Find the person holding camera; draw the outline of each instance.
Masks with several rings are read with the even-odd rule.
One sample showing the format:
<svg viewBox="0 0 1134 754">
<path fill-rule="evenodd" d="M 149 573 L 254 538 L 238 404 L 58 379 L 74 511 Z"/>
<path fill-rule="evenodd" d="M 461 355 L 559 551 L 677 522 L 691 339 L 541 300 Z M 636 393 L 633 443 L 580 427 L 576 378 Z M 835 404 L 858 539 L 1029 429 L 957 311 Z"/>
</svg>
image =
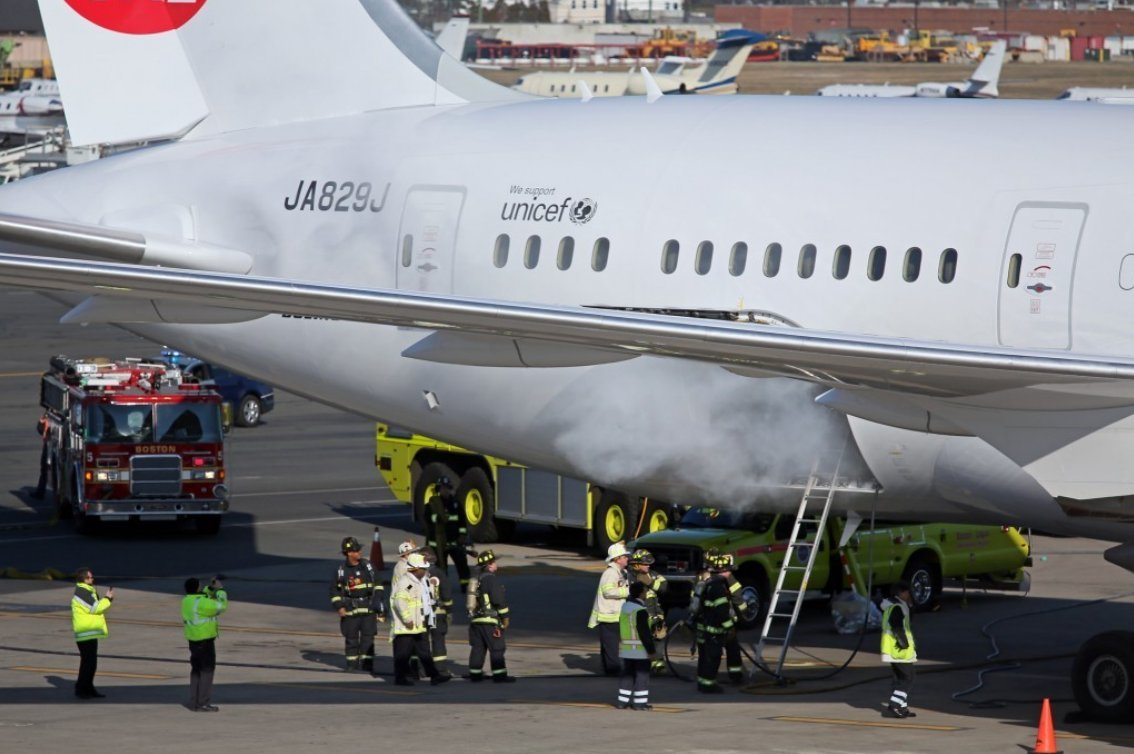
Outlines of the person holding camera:
<svg viewBox="0 0 1134 754">
<path fill-rule="evenodd" d="M 94 687 L 94 679 L 97 669 L 97 658 L 99 639 L 105 639 L 109 636 L 105 612 L 110 609 L 114 598 L 114 588 L 109 588 L 101 598 L 95 589 L 93 572 L 88 566 L 77 569 L 75 590 L 72 599 L 72 620 L 75 639 L 80 655 L 80 666 L 76 683 L 74 689 L 76 698 L 83 699 L 103 698 L 105 696 Z"/>
<path fill-rule="evenodd" d="M 215 642 L 219 632 L 218 616 L 227 610 L 228 600 L 222 581 L 222 575 L 216 575 L 207 587 L 202 588 L 199 579 L 191 577 L 185 581 L 185 596 L 182 601 L 181 610 L 185 636 L 189 644 L 191 673 L 189 708 L 196 712 L 215 712 L 220 709 L 211 703 L 211 694 L 216 663 Z"/>
</svg>

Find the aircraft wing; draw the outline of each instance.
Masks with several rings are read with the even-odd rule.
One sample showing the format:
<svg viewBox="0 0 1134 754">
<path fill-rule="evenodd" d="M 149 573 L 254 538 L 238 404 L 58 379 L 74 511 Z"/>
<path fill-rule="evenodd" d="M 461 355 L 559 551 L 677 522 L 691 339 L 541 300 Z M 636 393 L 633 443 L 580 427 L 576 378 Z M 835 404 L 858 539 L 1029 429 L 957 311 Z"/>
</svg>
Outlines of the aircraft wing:
<svg viewBox="0 0 1134 754">
<path fill-rule="evenodd" d="M 1016 409 L 1051 408 L 1052 394 L 1075 396 L 1081 409 L 1134 405 L 1134 360 L 1054 352 L 963 345 L 596 308 L 489 300 L 397 290 L 384 290 L 234 274 L 5 254 L 0 254 L 0 285 L 145 300 L 185 302 L 247 312 L 288 314 L 419 328 L 446 333 L 450 338 L 487 336 L 601 349 L 623 358 L 646 354 L 698 360 L 755 376 L 787 376 L 849 391 L 888 391 L 912 399 L 955 400 L 1013 391 Z"/>
</svg>

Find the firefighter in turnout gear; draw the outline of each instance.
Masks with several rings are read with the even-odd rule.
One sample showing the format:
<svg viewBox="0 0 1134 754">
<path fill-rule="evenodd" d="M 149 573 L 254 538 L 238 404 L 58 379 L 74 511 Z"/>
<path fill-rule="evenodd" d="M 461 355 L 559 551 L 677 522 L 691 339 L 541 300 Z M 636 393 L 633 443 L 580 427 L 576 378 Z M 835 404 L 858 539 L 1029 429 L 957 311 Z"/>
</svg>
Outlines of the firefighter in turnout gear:
<svg viewBox="0 0 1134 754">
<path fill-rule="evenodd" d="M 620 635 L 619 655 L 622 661 L 622 670 L 616 708 L 646 711 L 653 709 L 648 700 L 649 678 L 652 660 L 655 656 L 656 646 L 651 619 L 645 601 L 649 588 L 643 581 L 636 581 L 629 586 L 629 597 L 621 608 L 619 625 Z"/>
<path fill-rule="evenodd" d="M 342 539 L 341 549 L 346 559 L 338 568 L 330 590 L 331 604 L 340 617 L 340 629 L 345 641 L 346 671 L 364 670 L 374 674 L 374 647 L 378 619 L 385 623 L 385 591 L 372 564 L 361 556 L 361 544 L 353 536 Z"/>
<path fill-rule="evenodd" d="M 428 565 L 427 576 L 430 597 L 433 606 L 434 620 L 428 631 L 434 665 L 443 670 L 447 655 L 446 638 L 453 610 L 453 601 L 446 573 L 437 566 L 435 554 L 427 549 L 423 554 Z"/>
<path fill-rule="evenodd" d="M 432 661 L 427 632 L 428 627 L 434 618 L 427 577 L 428 564 L 420 553 L 412 553 L 407 559 L 407 572 L 398 582 L 391 597 L 392 615 L 392 638 L 395 672 L 395 684 L 405 686 L 413 686 L 415 681 L 410 678 L 410 657 L 416 654 L 422 666 L 431 679 L 431 685 L 438 685 L 451 680 L 452 676 L 438 669 Z"/>
<path fill-rule="evenodd" d="M 512 683 L 517 679 L 507 674 L 505 658 L 506 644 L 504 635 L 510 624 L 509 611 L 504 587 L 497 575 L 497 563 L 495 554 L 490 550 L 484 550 L 477 557 L 478 575 L 471 584 L 466 598 L 470 616 L 469 639 L 470 647 L 469 666 L 470 682 L 480 682 L 484 680 L 483 664 L 486 652 L 489 657 L 493 683 Z"/>
<path fill-rule="evenodd" d="M 727 673 L 731 682 L 735 685 L 741 684 L 744 680 L 744 672 L 742 656 L 737 629 L 739 625 L 739 617 L 746 607 L 742 597 L 742 586 L 733 574 L 734 559 L 731 554 L 725 553 L 717 556 L 717 561 L 721 570 L 719 576 L 724 578 L 728 586 L 729 601 L 733 620 L 733 626 L 725 636 L 724 649 Z"/>
<path fill-rule="evenodd" d="M 915 717 L 916 713 L 909 711 L 908 694 L 912 687 L 915 675 L 914 670 L 917 659 L 916 647 L 911 626 L 911 609 L 912 601 L 909 584 L 900 582 L 892 588 L 892 598 L 883 601 L 881 606 L 883 610 L 881 646 L 881 660 L 890 665 L 893 676 L 891 697 L 888 702 L 886 712 L 890 716 L 900 718 Z"/>
<path fill-rule="evenodd" d="M 467 517 L 463 506 L 454 495 L 454 489 L 448 477 L 443 476 L 438 478 L 435 487 L 438 492 L 429 499 L 425 519 L 425 526 L 427 543 L 435 552 L 438 565 L 442 571 L 447 571 L 449 558 L 452 558 L 458 574 L 460 589 L 462 593 L 466 592 L 470 577 L 467 551 L 471 543 L 469 538 Z"/>
<path fill-rule="evenodd" d="M 722 655 L 730 633 L 735 636 L 735 621 L 726 573 L 729 569 L 729 563 L 723 556 L 715 555 L 708 561 L 709 577 L 699 584 L 690 607 L 690 618 L 694 626 L 698 651 L 697 676 L 698 692 L 718 694 L 723 692 L 716 680 Z"/>
<path fill-rule="evenodd" d="M 667 632 L 664 612 L 661 607 L 659 598 L 669 588 L 665 577 L 650 569 L 656 560 L 649 551 L 644 549 L 637 549 L 632 554 L 629 561 L 632 579 L 643 584 L 645 588 L 641 599 L 649 617 L 651 633 L 654 639 L 661 641 L 665 639 Z M 665 669 L 665 660 L 656 656 L 652 661 L 651 671 L 655 673 L 663 673 Z"/>
<path fill-rule="evenodd" d="M 619 632 L 619 618 L 623 604 L 629 595 L 629 578 L 626 570 L 630 554 L 622 542 L 617 542 L 609 546 L 606 559 L 607 567 L 601 576 L 588 626 L 588 628 L 599 628 L 600 650 L 600 657 L 604 674 L 612 676 L 620 675 L 621 666 L 618 656 Z"/>
</svg>

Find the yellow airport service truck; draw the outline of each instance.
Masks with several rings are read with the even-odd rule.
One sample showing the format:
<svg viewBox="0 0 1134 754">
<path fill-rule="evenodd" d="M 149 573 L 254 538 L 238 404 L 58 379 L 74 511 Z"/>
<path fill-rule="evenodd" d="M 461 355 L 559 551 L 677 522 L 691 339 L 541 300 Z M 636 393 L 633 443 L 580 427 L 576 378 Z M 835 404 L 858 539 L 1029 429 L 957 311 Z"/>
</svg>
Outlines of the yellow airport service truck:
<svg viewBox="0 0 1134 754">
<path fill-rule="evenodd" d="M 676 517 L 672 506 L 494 457 L 377 423 L 375 463 L 392 493 L 403 502 L 412 504 L 415 521 L 423 522 L 426 502 L 435 494 L 437 480 L 444 476 L 451 481 L 468 518 L 470 535 L 474 542 L 485 543 L 511 539 L 518 521 L 587 531 L 588 543 L 604 554 L 609 544 L 666 528 Z"/>
<path fill-rule="evenodd" d="M 815 587 L 804 595 L 832 594 L 851 587 L 862 591 L 872 571 L 872 586 L 881 587 L 903 580 L 909 582 L 916 609 L 926 609 L 936 603 L 945 582 L 963 582 L 983 587 L 1016 590 L 1027 584 L 1026 566 L 1031 565 L 1029 544 L 1019 531 L 1011 527 L 933 523 L 876 522 L 872 531 L 862 526 L 854 533 L 841 553 L 836 550 L 846 522 L 832 517 L 820 537 L 814 525 L 799 540 L 792 557 L 804 565 L 811 547 L 820 547 L 808 584 Z M 664 607 L 686 607 L 695 581 L 704 567 L 706 551 L 714 549 L 734 556 L 736 577 L 741 582 L 748 609 L 741 625 L 745 628 L 760 625 L 767 609 L 771 589 L 782 566 L 795 519 L 793 515 L 696 506 L 687 510 L 676 528 L 643 535 L 631 544 L 648 550 L 655 558 L 654 568 L 669 581 Z M 797 570 L 789 571 L 783 588 L 799 590 L 802 574 Z"/>
</svg>

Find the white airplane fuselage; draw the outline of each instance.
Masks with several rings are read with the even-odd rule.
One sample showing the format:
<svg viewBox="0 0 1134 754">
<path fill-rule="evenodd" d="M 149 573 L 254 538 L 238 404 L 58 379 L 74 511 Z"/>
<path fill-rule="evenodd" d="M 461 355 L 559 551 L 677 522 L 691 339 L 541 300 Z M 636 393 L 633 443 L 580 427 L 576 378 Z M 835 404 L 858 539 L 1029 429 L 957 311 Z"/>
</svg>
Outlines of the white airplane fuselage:
<svg viewBox="0 0 1134 754">
<path fill-rule="evenodd" d="M 965 109 L 949 103 L 739 97 L 715 99 L 548 101 L 393 110 L 231 134 L 135 151 L 6 187 L 0 195 L 1 211 L 187 237 L 253 253 L 255 275 L 555 304 L 705 311 L 757 310 L 806 328 L 1001 346 L 1056 348 L 1096 354 L 1134 355 L 1134 334 L 1124 313 L 1134 304 L 1134 272 L 1123 264 L 1133 251 L 1130 122 L 1125 110 L 1092 108 L 1092 135 L 1076 160 L 1036 160 L 1076 130 L 1077 107 L 1047 103 L 988 103 L 998 128 L 1021 134 L 1013 143 L 983 141 L 971 132 Z M 662 498 L 744 505 L 766 497 L 765 487 L 805 473 L 817 446 L 838 445 L 848 419 L 813 403 L 819 390 L 803 382 L 736 375 L 713 365 L 656 357 L 580 366 L 529 368 L 435 363 L 398 355 L 430 334 L 425 330 L 275 315 L 222 325 L 133 324 L 131 330 L 330 404 L 493 454 Z M 964 518 L 1055 527 L 1070 533 L 1134 541 L 1131 525 L 1067 518 L 1050 494 L 1015 463 L 978 438 L 931 434 L 850 418 L 859 455 L 884 488 L 877 510 L 923 518 Z M 822 165 L 826 174 L 864 177 L 928 154 L 967 164 L 1012 166 L 973 181 L 962 171 L 939 171 L 916 187 L 849 190 L 839 181 L 819 180 L 807 166 Z M 639 158 L 677 151 L 721 169 L 674 173 L 670 160 Z M 1028 249 L 1020 288 L 1004 290 L 1011 252 Z M 1062 234 L 1055 259 L 1047 257 L 1035 230 Z M 917 280 L 904 280 L 905 262 L 912 247 L 922 254 Z M 663 249 L 671 239 L 679 244 L 675 270 L 663 270 Z M 765 275 L 766 249 L 781 246 L 778 274 Z M 813 275 L 800 277 L 801 254 L 814 245 Z M 603 270 L 591 265 L 602 238 L 609 242 Z M 573 221 L 570 209 L 584 198 L 590 213 Z M 559 261 L 564 238 L 574 242 L 569 265 Z M 746 265 L 739 271 L 733 245 L 746 244 Z M 509 238 L 506 263 L 498 255 L 502 234 Z M 539 238 L 538 259 L 527 249 Z"/>
</svg>

